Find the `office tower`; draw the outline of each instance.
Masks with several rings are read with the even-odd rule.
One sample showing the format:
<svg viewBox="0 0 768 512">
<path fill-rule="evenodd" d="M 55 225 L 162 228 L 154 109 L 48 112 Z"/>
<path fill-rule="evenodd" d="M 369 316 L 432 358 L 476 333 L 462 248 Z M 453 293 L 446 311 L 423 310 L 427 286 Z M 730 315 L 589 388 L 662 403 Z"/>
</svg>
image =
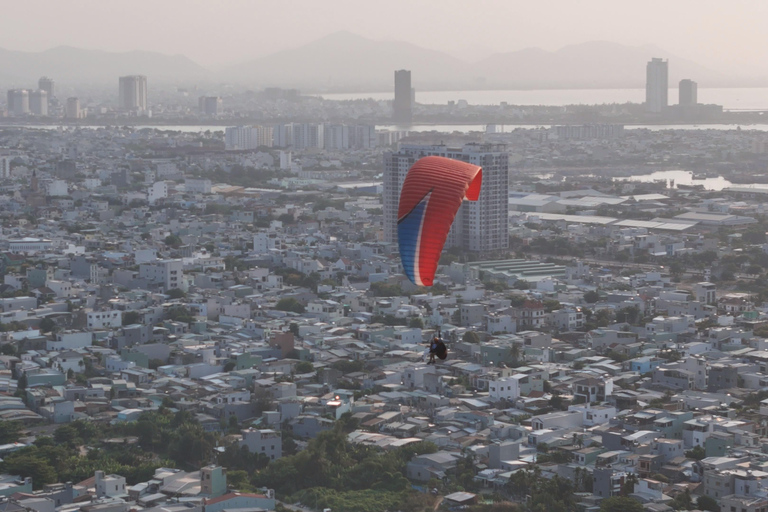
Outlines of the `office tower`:
<svg viewBox="0 0 768 512">
<path fill-rule="evenodd" d="M 697 104 L 697 82 L 688 79 L 684 79 L 679 82 L 679 106 L 692 106 Z"/>
<path fill-rule="evenodd" d="M 35 90 L 30 93 L 29 98 L 29 105 L 31 113 L 37 116 L 48 116 L 48 94 L 46 90 Z"/>
<path fill-rule="evenodd" d="M 41 77 L 38 82 L 38 89 L 45 91 L 47 94 L 48 99 L 54 98 L 55 94 L 55 82 L 53 79 L 46 77 Z"/>
<path fill-rule="evenodd" d="M 420 158 L 433 155 L 447 157 L 481 166 L 483 170 L 481 191 L 479 200 L 475 202 L 465 201 L 460 208 L 446 242 L 446 247 L 459 247 L 466 250 L 484 253 L 508 248 L 508 155 L 503 144 L 478 144 L 467 144 L 460 148 L 453 148 L 445 146 L 403 145 L 398 152 L 384 154 L 384 240 L 390 242 L 397 243 L 397 216 L 400 192 L 408 170 Z"/>
<path fill-rule="evenodd" d="M 215 116 L 219 115 L 223 113 L 223 101 L 221 97 L 215 96 L 201 96 L 199 99 L 199 112 L 204 115 Z"/>
<path fill-rule="evenodd" d="M 654 58 L 647 63 L 646 76 L 646 111 L 653 113 L 660 113 L 666 110 L 668 103 L 668 61 L 658 58 Z"/>
<path fill-rule="evenodd" d="M 21 89 L 12 89 L 7 91 L 7 104 L 9 113 L 15 115 L 24 115 L 29 113 L 29 94 L 27 90 Z"/>
<path fill-rule="evenodd" d="M 411 71 L 407 70 L 399 70 L 395 72 L 395 95 L 393 105 L 393 121 L 397 123 L 410 123 L 412 120 L 412 111 L 413 101 L 411 83 Z"/>
<path fill-rule="evenodd" d="M 75 97 L 71 97 L 66 100 L 65 115 L 66 119 L 80 119 L 82 116 L 79 99 Z"/>
<path fill-rule="evenodd" d="M 147 110 L 147 77 L 142 75 L 133 75 L 129 76 L 124 76 L 119 78 L 119 105 L 121 109 L 132 110 L 136 109 L 142 111 Z"/>
</svg>

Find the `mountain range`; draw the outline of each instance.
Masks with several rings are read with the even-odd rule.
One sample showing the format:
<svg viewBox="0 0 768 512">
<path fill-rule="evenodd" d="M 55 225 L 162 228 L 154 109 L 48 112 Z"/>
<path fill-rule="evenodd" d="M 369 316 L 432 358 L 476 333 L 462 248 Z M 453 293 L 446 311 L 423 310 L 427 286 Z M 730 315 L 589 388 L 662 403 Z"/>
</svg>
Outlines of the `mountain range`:
<svg viewBox="0 0 768 512">
<path fill-rule="evenodd" d="M 213 72 L 182 55 L 167 56 L 159 53 L 138 51 L 121 53 L 63 47 L 35 53 L 0 49 L 0 88 L 32 86 L 40 76 L 47 75 L 60 82 L 101 84 L 117 83 L 117 76 L 129 74 L 146 74 L 150 82 L 179 84 L 228 82 L 256 88 L 265 86 L 296 87 L 308 92 L 391 90 L 393 82 L 393 72 L 397 69 L 411 69 L 413 87 L 423 90 L 459 89 L 644 87 L 646 62 L 653 57 L 668 58 L 670 86 L 683 78 L 691 78 L 704 87 L 768 83 L 768 79 L 758 77 L 733 77 L 649 45 L 635 47 L 610 42 L 596 41 L 566 46 L 556 51 L 547 51 L 537 48 L 495 54 L 472 64 L 443 52 L 400 41 L 377 41 L 347 32 L 337 32 L 296 48 L 289 49 Z"/>
</svg>

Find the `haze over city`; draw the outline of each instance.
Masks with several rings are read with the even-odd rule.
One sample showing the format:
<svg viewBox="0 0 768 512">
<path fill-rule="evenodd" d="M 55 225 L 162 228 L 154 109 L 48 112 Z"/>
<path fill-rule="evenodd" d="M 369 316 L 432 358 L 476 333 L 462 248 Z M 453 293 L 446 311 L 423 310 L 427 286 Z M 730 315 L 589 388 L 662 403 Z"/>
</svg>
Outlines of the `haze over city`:
<svg viewBox="0 0 768 512">
<path fill-rule="evenodd" d="M 207 80 L 250 80 L 261 62 L 252 60 L 297 48 L 341 31 L 379 42 L 403 42 L 446 54 L 470 65 L 496 55 L 528 49 L 526 59 L 547 58 L 535 55 L 534 47 L 551 53 L 571 45 L 602 41 L 626 45 L 647 58 L 652 55 L 690 61 L 706 70 L 719 85 L 763 85 L 768 79 L 768 59 L 764 59 L 768 38 L 761 24 L 768 15 L 768 3 L 744 0 L 730 2 L 683 0 L 677 1 L 617 2 L 608 0 L 531 2 L 495 0 L 433 2 L 398 0 L 382 3 L 355 2 L 350 0 L 278 2 L 231 0 L 212 2 L 169 0 L 158 2 L 139 0 L 126 4 L 88 0 L 61 2 L 34 0 L 22 2 L 6 2 L 3 7 L 6 20 L 23 20 L 36 12 L 35 23 L 7 23 L 0 35 L 0 49 L 37 53 L 61 46 L 112 52 L 142 51 L 185 56 L 206 69 L 182 75 L 184 79 L 203 78 Z M 456 78 L 451 84 L 442 76 L 430 86 L 460 84 L 468 68 L 452 61 Z M 525 86 L 525 76 L 516 81 L 487 82 L 489 86 Z M 407 53 L 407 48 L 389 48 L 387 54 Z M 567 76 L 550 86 L 568 85 Z M 534 80 L 534 86 L 546 86 L 547 80 Z M 609 80 L 594 85 L 623 85 Z M 597 61 L 603 58 L 599 52 L 592 53 Z"/>
<path fill-rule="evenodd" d="M 0 0 L 0 512 L 768 512 L 768 61 L 765 57 L 768 1 L 620 0 L 203 0 Z"/>
</svg>

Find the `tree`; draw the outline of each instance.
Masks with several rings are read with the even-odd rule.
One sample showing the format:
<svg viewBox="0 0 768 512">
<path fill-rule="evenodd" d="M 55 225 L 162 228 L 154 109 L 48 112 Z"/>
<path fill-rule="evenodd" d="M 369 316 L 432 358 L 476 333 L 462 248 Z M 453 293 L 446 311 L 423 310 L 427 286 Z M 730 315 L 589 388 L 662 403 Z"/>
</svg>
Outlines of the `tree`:
<svg viewBox="0 0 768 512">
<path fill-rule="evenodd" d="M 423 329 L 424 328 L 424 324 L 423 320 L 419 317 L 412 317 L 409 321 L 409 327 L 412 328 L 419 328 Z"/>
<path fill-rule="evenodd" d="M 233 361 L 229 361 L 224 365 L 223 370 L 225 372 L 229 372 L 236 368 L 236 363 Z"/>
<path fill-rule="evenodd" d="M 186 293 L 182 290 L 178 288 L 172 288 L 174 289 L 167 290 L 166 293 L 171 299 L 180 299 L 185 297 Z"/>
<path fill-rule="evenodd" d="M 0 421 L 0 444 L 7 444 L 17 442 L 21 435 L 22 431 L 21 425 L 15 422 L 11 421 Z"/>
<path fill-rule="evenodd" d="M 128 311 L 123 314 L 122 325 L 125 326 L 134 324 L 139 323 L 140 319 L 141 319 L 140 314 L 136 311 Z"/>
<path fill-rule="evenodd" d="M 49 317 L 45 317 L 40 323 L 40 327 L 41 331 L 46 332 L 51 332 L 55 331 L 56 327 L 56 323 L 53 319 Z"/>
<path fill-rule="evenodd" d="M 480 343 L 480 339 L 477 333 L 473 331 L 468 331 L 466 332 L 465 332 L 462 339 L 464 343 L 476 344 Z"/>
<path fill-rule="evenodd" d="M 709 496 L 705 495 L 700 495 L 697 501 L 697 507 L 701 510 L 705 510 L 711 512 L 720 512 L 720 508 L 719 505 L 715 499 Z"/>
<path fill-rule="evenodd" d="M 299 326 L 296 322 L 291 322 L 289 326 L 289 330 L 292 334 L 293 332 L 294 337 L 298 337 L 299 335 Z"/>
<path fill-rule="evenodd" d="M 295 364 L 295 372 L 298 374 L 303 374 L 310 373 L 314 371 L 314 367 L 312 363 L 307 361 L 303 361 Z"/>
<path fill-rule="evenodd" d="M 620 496 L 615 496 L 604 499 L 600 504 L 600 512 L 643 512 L 644 509 L 641 503 L 631 498 Z"/>
<path fill-rule="evenodd" d="M 305 307 L 299 302 L 294 298 L 290 297 L 288 298 L 284 298 L 279 300 L 275 307 L 278 310 L 282 311 L 286 311 L 298 313 L 302 313 L 305 311 Z"/>
<path fill-rule="evenodd" d="M 685 456 L 692 459 L 697 460 L 701 460 L 706 457 L 706 453 L 705 449 L 701 446 L 696 446 L 690 450 L 685 452 Z"/>
<path fill-rule="evenodd" d="M 596 291 L 591 290 L 583 294 L 584 301 L 591 304 L 596 303 L 599 299 L 599 293 Z"/>
<path fill-rule="evenodd" d="M 168 246 L 173 248 L 177 248 L 182 245 L 183 241 L 182 242 L 181 238 L 176 235 L 171 234 L 166 237 L 165 236 L 164 243 Z"/>
</svg>

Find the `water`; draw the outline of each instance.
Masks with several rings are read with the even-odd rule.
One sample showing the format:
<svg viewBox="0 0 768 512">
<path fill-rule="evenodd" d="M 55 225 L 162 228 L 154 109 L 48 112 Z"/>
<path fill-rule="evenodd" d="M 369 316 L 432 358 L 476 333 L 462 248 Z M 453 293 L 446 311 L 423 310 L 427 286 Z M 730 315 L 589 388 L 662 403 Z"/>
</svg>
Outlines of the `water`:
<svg viewBox="0 0 768 512">
<path fill-rule="evenodd" d="M 450 101 L 464 100 L 473 105 L 497 105 L 503 102 L 513 105 L 547 105 L 551 106 L 608 104 L 619 103 L 643 103 L 645 99 L 645 88 L 633 88 L 631 89 L 571 89 L 549 90 L 431 91 L 416 91 L 416 102 L 423 104 L 446 104 Z M 698 88 L 698 103 L 723 105 L 726 110 L 768 110 L 768 88 Z M 393 92 L 316 94 L 330 100 L 356 100 L 360 99 L 393 100 Z M 671 104 L 677 103 L 678 88 L 670 88 L 668 95 Z"/>
<path fill-rule="evenodd" d="M 664 125 L 625 125 L 625 129 L 645 129 L 653 131 L 672 130 L 734 130 L 738 129 L 747 130 L 768 131 L 768 123 L 763 124 L 686 124 Z M 376 125 L 376 129 L 389 131 L 404 130 L 415 132 L 427 132 L 434 131 L 446 133 L 461 132 L 459 133 L 485 132 L 487 126 L 483 124 L 419 124 L 415 125 Z M 225 126 L 197 125 L 139 125 L 128 127 L 133 130 L 139 130 L 146 129 L 162 131 L 175 131 L 185 133 L 224 132 Z M 67 130 L 104 128 L 104 126 L 94 125 L 64 125 L 4 124 L 0 123 L 0 130 L 6 128 L 17 128 L 47 130 L 56 130 L 60 128 Z M 523 125 L 496 125 L 506 133 L 516 129 L 549 129 L 553 125 L 540 125 L 527 124 Z"/>
<path fill-rule="evenodd" d="M 694 173 L 690 171 L 678 170 L 671 170 L 667 171 L 659 171 L 645 175 L 637 175 L 629 177 L 618 177 L 613 179 L 617 181 L 634 181 L 647 183 L 662 180 L 667 181 L 667 187 L 673 179 L 675 188 L 679 185 L 695 186 L 699 185 L 703 186 L 705 190 L 716 191 L 720 191 L 731 186 L 735 186 L 762 189 L 768 189 L 768 184 L 734 184 L 721 176 L 698 179 L 694 178 Z"/>
</svg>

